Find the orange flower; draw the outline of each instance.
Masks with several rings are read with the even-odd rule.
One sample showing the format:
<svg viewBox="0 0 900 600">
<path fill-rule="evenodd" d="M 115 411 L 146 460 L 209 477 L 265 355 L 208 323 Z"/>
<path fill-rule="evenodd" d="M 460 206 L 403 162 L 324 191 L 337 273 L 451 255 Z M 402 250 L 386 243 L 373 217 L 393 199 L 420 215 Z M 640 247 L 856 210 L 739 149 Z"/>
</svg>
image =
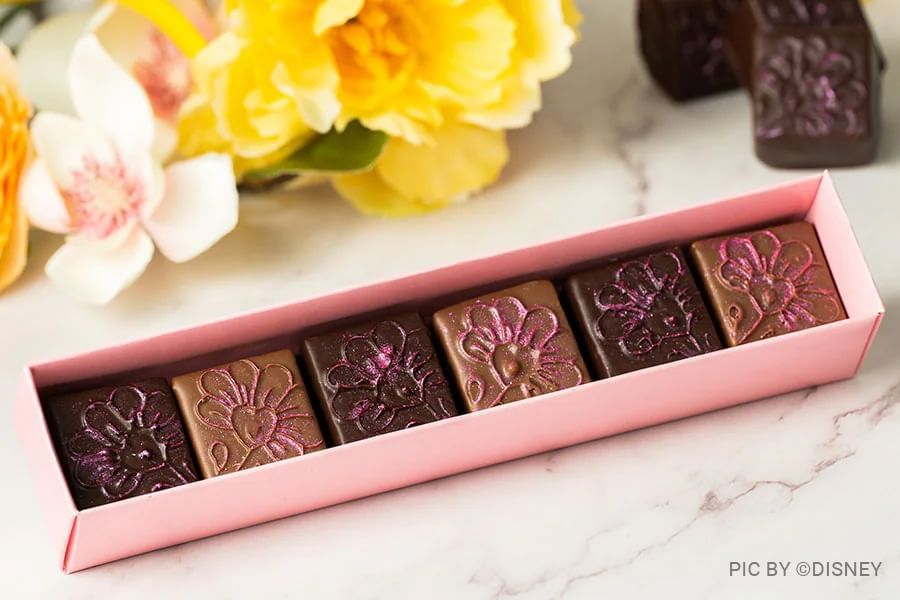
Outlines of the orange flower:
<svg viewBox="0 0 900 600">
<path fill-rule="evenodd" d="M 21 175 L 30 156 L 30 145 L 28 131 L 28 120 L 31 114 L 31 107 L 22 95 L 19 89 L 14 60 L 8 48 L 0 42 L 0 291 L 10 285 L 21 273 L 25 267 L 28 228 L 27 218 L 18 201 L 18 191 Z"/>
</svg>

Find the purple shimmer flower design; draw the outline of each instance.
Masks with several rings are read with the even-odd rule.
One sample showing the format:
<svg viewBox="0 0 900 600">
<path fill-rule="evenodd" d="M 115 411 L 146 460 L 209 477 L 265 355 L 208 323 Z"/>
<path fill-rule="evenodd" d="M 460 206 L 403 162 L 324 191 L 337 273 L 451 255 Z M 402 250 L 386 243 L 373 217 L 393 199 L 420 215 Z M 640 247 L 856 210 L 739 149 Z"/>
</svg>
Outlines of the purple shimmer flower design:
<svg viewBox="0 0 900 600">
<path fill-rule="evenodd" d="M 151 492 L 195 481 L 197 476 L 186 463 L 172 461 L 172 452 L 185 445 L 184 435 L 175 406 L 162 392 L 155 391 L 148 393 L 136 386 L 124 386 L 113 389 L 106 400 L 93 402 L 84 408 L 81 415 L 82 429 L 67 440 L 65 451 L 74 464 L 74 480 L 85 489 L 99 489 L 108 500 L 119 500 L 128 497 L 137 490 L 144 478 L 152 473 L 157 481 Z"/>
<path fill-rule="evenodd" d="M 737 341 L 742 342 L 761 327 L 770 327 L 773 335 L 803 329 L 837 320 L 841 314 L 841 307 L 834 291 L 819 287 L 815 282 L 815 271 L 824 267 L 814 262 L 813 252 L 807 244 L 797 240 L 781 241 L 772 231 L 763 231 L 747 237 L 732 237 L 721 242 L 716 276 L 727 288 L 745 295 L 756 314 L 746 315 L 735 305 L 729 309 L 727 326 L 736 332 L 740 329 L 742 335 Z"/>
<path fill-rule="evenodd" d="M 333 413 L 343 421 L 355 423 L 364 432 L 373 435 L 388 431 L 402 412 L 419 407 L 426 409 L 437 420 L 453 416 L 454 412 L 447 408 L 446 381 L 434 362 L 432 352 L 420 337 L 427 334 L 421 329 L 408 331 L 396 321 L 383 321 L 366 334 L 352 336 L 341 347 L 341 360 L 329 369 L 326 377 L 329 383 L 338 389 L 331 405 Z"/>
<path fill-rule="evenodd" d="M 245 453 L 237 470 L 241 469 L 255 453 L 264 452 L 268 462 L 299 456 L 324 443 L 322 439 L 306 439 L 297 420 L 314 419 L 313 415 L 298 407 L 303 393 L 291 370 L 282 364 L 273 363 L 260 368 L 252 360 L 240 360 L 224 368 L 209 369 L 199 377 L 199 387 L 202 394 L 194 409 L 198 417 L 207 426 L 233 433 Z M 227 445 L 217 441 L 209 450 L 216 465 L 223 466 L 229 462 Z"/>
<path fill-rule="evenodd" d="M 596 293 L 595 302 L 602 313 L 595 325 L 598 336 L 604 341 L 617 343 L 621 352 L 628 357 L 637 358 L 657 351 L 665 345 L 669 358 L 697 356 L 707 350 L 691 329 L 697 317 L 692 302 L 696 300 L 685 283 L 686 267 L 675 253 L 667 251 L 653 254 L 646 258 L 627 262 L 617 270 L 614 283 L 605 286 Z"/>
<path fill-rule="evenodd" d="M 831 27 L 861 22 L 863 17 L 858 0 L 759 0 L 759 5 L 763 16 L 768 24 L 772 26 L 785 27 L 811 25 L 817 27 Z"/>
<path fill-rule="evenodd" d="M 865 84 L 858 76 L 858 68 L 852 52 L 835 46 L 834 40 L 828 41 L 817 34 L 806 38 L 785 36 L 773 43 L 759 60 L 754 107 L 756 120 L 756 136 L 761 139 L 773 139 L 788 135 L 807 137 L 819 137 L 831 135 L 857 136 L 866 132 L 866 107 L 868 92 Z"/>
<path fill-rule="evenodd" d="M 474 304 L 467 309 L 463 330 L 460 334 L 459 345 L 462 355 L 471 361 L 489 366 L 491 375 L 499 386 L 493 397 L 486 397 L 486 383 L 473 373 L 469 378 L 466 386 L 475 405 L 485 408 L 579 385 L 584 378 L 575 357 L 563 353 L 556 344 L 557 338 L 562 332 L 558 317 L 550 307 L 538 306 L 529 309 L 517 298 L 508 296 Z"/>
</svg>

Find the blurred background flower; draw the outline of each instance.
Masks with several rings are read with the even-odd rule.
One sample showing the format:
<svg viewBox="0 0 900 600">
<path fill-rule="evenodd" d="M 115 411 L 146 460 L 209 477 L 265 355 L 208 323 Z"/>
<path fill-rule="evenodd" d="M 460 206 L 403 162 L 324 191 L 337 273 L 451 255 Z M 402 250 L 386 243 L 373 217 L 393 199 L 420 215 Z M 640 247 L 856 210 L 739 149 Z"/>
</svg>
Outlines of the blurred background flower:
<svg viewBox="0 0 900 600">
<path fill-rule="evenodd" d="M 0 20 L 26 21 L 27 35 L 16 34 L 20 81 L 17 87 L 39 112 L 30 131 L 39 157 L 26 174 L 19 194 L 33 225 L 68 237 L 46 266 L 47 274 L 81 300 L 106 303 L 142 273 L 157 248 L 173 261 L 188 260 L 232 230 L 237 219 L 236 179 L 254 190 L 277 186 L 290 189 L 325 180 L 360 211 L 373 215 L 399 217 L 433 211 L 467 198 L 497 181 L 510 156 L 505 131 L 528 125 L 541 106 L 541 85 L 568 69 L 580 19 L 572 0 L 224 0 L 213 4 L 200 0 L 56 0 L 0 7 Z M 16 185 L 27 157 L 28 135 L 21 133 L 19 154 L 6 153 L 4 198 L 0 198 L 0 249 L 24 247 L 23 211 L 13 210 Z M 9 273 L 21 268 L 24 252 L 1 255 Z M 30 112 L 16 121 L 23 129 Z"/>
<path fill-rule="evenodd" d="M 0 42 L 0 291 L 10 285 L 23 271 L 26 261 L 28 223 L 24 212 L 19 203 L 18 192 L 20 177 L 30 156 L 30 146 L 28 134 L 28 120 L 31 114 L 30 105 L 21 93 L 18 84 L 15 62 L 8 48 Z"/>
<path fill-rule="evenodd" d="M 35 116 L 31 130 L 37 157 L 26 173 L 21 188 L 22 202 L 32 223 L 41 229 L 67 235 L 66 241 L 45 266 L 49 277 L 73 296 L 86 302 L 105 304 L 141 275 L 154 254 L 154 245 L 170 260 L 181 263 L 200 255 L 235 227 L 238 219 L 238 200 L 230 158 L 220 154 L 205 154 L 186 161 L 174 162 L 164 169 L 153 152 L 155 133 L 152 103 L 135 79 L 111 57 L 92 34 L 81 38 L 73 50 L 67 77 L 77 117 L 44 111 Z"/>
<path fill-rule="evenodd" d="M 569 0 L 321 0 L 317 2 L 258 2 L 250 0 L 225 0 L 231 29 L 200 51 L 194 62 L 195 93 L 187 100 L 181 122 L 181 150 L 189 155 L 205 151 L 226 151 L 234 156 L 239 175 L 255 179 L 314 171 L 334 174 L 335 188 L 357 206 L 372 214 L 399 216 L 440 208 L 496 181 L 508 157 L 503 130 L 527 125 L 541 105 L 540 84 L 562 73 L 569 67 L 580 15 Z M 317 135 L 332 133 L 332 143 L 352 154 L 360 136 L 345 140 L 340 135 L 353 123 L 390 139 L 369 161 L 313 162 L 296 158 Z M 416 168 L 397 169 L 401 161 Z"/>
</svg>

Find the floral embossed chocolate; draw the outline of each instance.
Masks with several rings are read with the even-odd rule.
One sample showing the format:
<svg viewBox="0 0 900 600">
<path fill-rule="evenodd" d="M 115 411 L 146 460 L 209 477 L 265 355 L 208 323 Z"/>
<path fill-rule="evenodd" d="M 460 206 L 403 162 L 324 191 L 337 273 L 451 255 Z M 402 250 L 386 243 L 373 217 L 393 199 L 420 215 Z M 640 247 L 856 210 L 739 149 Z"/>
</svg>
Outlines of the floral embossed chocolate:
<svg viewBox="0 0 900 600">
<path fill-rule="evenodd" d="M 434 326 L 454 372 L 463 399 L 470 412 L 579 385 L 590 380 L 553 285 L 547 281 L 536 281 L 474 299 L 437 312 L 434 317 Z"/>
<path fill-rule="evenodd" d="M 756 136 L 760 141 L 772 140 L 787 136 L 813 138 L 832 135 L 857 136 L 866 134 L 868 93 L 858 62 L 863 59 L 855 53 L 820 36 L 812 36 L 806 39 L 784 36 L 767 49 L 764 55 L 759 58 L 754 103 Z"/>
<path fill-rule="evenodd" d="M 246 359 L 173 378 L 173 387 L 184 417 L 201 471 L 206 478 L 298 456 L 325 448 L 325 444 L 293 355 L 289 350 L 281 351 Z"/>
<path fill-rule="evenodd" d="M 681 250 L 672 248 L 572 276 L 566 283 L 566 291 L 574 310 L 575 319 L 582 332 L 596 371 L 604 378 L 713 351 L 723 347 Z"/>
<path fill-rule="evenodd" d="M 812 224 L 799 222 L 749 233 L 722 237 L 695 242 L 691 250 L 728 345 L 733 346 L 844 319 L 846 316 Z"/>
<path fill-rule="evenodd" d="M 735 88 L 737 83 L 724 49 L 723 24 L 725 19 L 737 6 L 739 0 L 640 0 L 638 17 L 640 29 L 641 49 L 651 75 L 669 96 L 677 100 L 685 100 Z"/>
<path fill-rule="evenodd" d="M 53 398 L 47 402 L 47 416 L 57 443 L 59 457 L 70 482 L 70 488 L 76 503 L 82 509 L 165 489 L 197 480 L 196 470 L 187 446 L 179 414 L 170 390 L 163 379 L 154 379 L 134 384 L 109 387 Z"/>
<path fill-rule="evenodd" d="M 447 418 L 457 414 L 448 383 L 442 371 L 427 329 L 417 313 L 409 313 L 306 340 L 304 344 L 304 358 L 313 378 L 312 383 L 333 440 L 342 444 Z"/>
<path fill-rule="evenodd" d="M 750 92 L 753 107 L 756 153 L 762 161 L 776 167 L 820 167 L 854 165 L 870 162 L 875 156 L 880 122 L 880 75 L 884 62 L 857 0 L 746 0 L 730 19 L 726 37 L 728 47 L 740 79 Z"/>
</svg>

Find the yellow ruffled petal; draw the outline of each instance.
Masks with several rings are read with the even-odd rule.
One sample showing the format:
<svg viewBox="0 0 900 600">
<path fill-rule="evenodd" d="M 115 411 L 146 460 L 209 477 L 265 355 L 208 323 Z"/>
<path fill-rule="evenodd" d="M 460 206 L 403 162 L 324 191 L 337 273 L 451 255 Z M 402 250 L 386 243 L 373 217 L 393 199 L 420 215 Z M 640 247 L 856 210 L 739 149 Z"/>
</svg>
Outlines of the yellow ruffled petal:
<svg viewBox="0 0 900 600">
<path fill-rule="evenodd" d="M 318 36 L 330 28 L 342 25 L 357 15 L 364 4 L 364 0 L 325 0 L 320 3 L 315 12 L 313 27 L 314 34 Z"/>
<path fill-rule="evenodd" d="M 196 156 L 210 151 L 231 154 L 238 177 L 250 170 L 269 165 L 289 155 L 313 136 L 314 132 L 305 120 L 301 102 L 302 88 L 291 88 L 288 75 L 270 48 L 241 38 L 230 31 L 219 36 L 198 55 L 194 62 L 192 74 L 196 83 L 195 93 L 184 103 L 179 120 L 180 151 L 186 156 Z"/>
<path fill-rule="evenodd" d="M 580 27 L 583 21 L 583 17 L 574 0 L 562 0 L 562 7 L 565 20 L 567 24 L 576 34 L 576 42 L 580 35 Z"/>
<path fill-rule="evenodd" d="M 19 185 L 23 171 L 31 156 L 31 147 L 28 131 L 28 120 L 31 114 L 31 107 L 21 94 L 18 83 L 15 61 L 7 47 L 0 42 L 0 290 L 6 288 L 22 273 L 26 261 L 28 226 L 25 212 L 19 201 Z"/>
<path fill-rule="evenodd" d="M 466 122 L 490 128 L 519 128 L 530 124 L 533 115 L 541 106 L 540 84 L 559 75 L 568 69 L 572 61 L 571 49 L 577 38 L 576 26 L 580 20 L 580 15 L 571 0 L 502 0 L 516 24 L 516 42 L 512 51 L 510 67 L 505 71 L 500 79 L 501 95 L 494 101 L 465 107 L 460 113 L 459 118 Z"/>
<path fill-rule="evenodd" d="M 17 279 L 24 270 L 26 264 L 28 235 L 28 222 L 25 214 L 21 207 L 16 207 L 12 226 L 9 232 L 9 236 L 4 249 L 0 253 L 0 290 L 4 289 Z"/>
<path fill-rule="evenodd" d="M 336 189 L 363 212 L 385 216 L 406 216 L 435 210 L 477 191 L 496 181 L 509 156 L 504 133 L 455 122 L 445 125 L 435 133 L 433 145 L 413 145 L 400 138 L 392 139 L 373 170 L 362 174 L 334 177 Z"/>
<path fill-rule="evenodd" d="M 369 215 L 387 217 L 406 217 L 431 212 L 444 207 L 450 201 L 430 203 L 415 199 L 404 197 L 386 183 L 375 170 L 364 173 L 347 175 L 334 177 L 332 181 L 337 191 L 360 211 Z"/>
</svg>

